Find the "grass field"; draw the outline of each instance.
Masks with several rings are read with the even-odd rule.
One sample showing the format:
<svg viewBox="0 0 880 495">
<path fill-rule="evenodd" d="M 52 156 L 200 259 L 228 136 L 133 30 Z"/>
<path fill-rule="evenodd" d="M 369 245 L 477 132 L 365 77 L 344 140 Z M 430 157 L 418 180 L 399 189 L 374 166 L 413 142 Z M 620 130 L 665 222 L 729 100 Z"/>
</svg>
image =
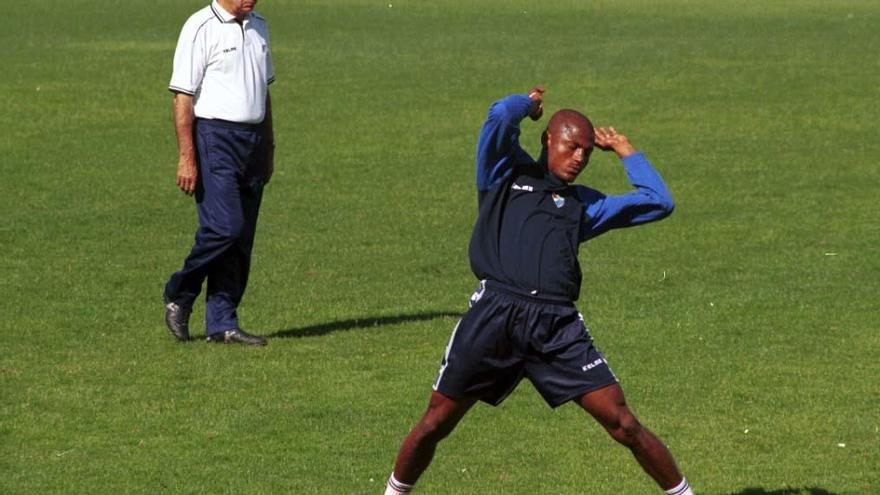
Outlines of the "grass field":
<svg viewBox="0 0 880 495">
<path fill-rule="evenodd" d="M 278 81 L 272 88 L 278 142 L 277 173 L 266 193 L 256 242 L 252 280 L 239 314 L 249 331 L 271 337 L 261 349 L 174 343 L 162 324 L 161 286 L 187 253 L 196 223 L 194 207 L 174 186 L 176 155 L 167 87 L 176 37 L 185 18 L 207 2 L 186 0 L 123 1 L 31 0 L 0 16 L 0 129 L 0 247 L 0 494 L 238 493 L 257 494 L 378 494 L 391 469 L 398 445 L 423 409 L 448 335 L 475 284 L 467 263 L 467 243 L 475 213 L 473 151 L 479 125 L 493 99 L 544 83 L 548 112 L 573 106 L 629 135 L 663 173 L 678 204 L 674 216 L 656 225 L 606 235 L 581 248 L 584 287 L 579 305 L 641 420 L 665 440 L 699 495 L 859 495 L 880 493 L 880 258 L 876 192 L 880 184 L 880 4 L 875 0 L 710 1 L 338 0 L 262 0 L 257 8 L 269 19 Z M 575 406 L 550 411 L 527 382 L 499 408 L 477 407 L 445 443 L 417 489 L 422 494 L 658 494 L 630 457 Z M 615 158 L 598 155 L 579 181 L 613 193 L 628 186 Z M 523 144 L 536 153 L 541 125 L 524 124 Z M 192 317 L 200 336 L 203 304 Z"/>
</svg>

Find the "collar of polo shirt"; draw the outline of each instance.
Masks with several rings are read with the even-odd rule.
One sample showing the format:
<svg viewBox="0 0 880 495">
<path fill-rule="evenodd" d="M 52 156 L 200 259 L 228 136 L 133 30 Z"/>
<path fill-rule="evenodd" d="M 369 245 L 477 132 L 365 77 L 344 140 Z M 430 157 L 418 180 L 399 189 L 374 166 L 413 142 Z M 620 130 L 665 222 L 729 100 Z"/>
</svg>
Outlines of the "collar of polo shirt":
<svg viewBox="0 0 880 495">
<path fill-rule="evenodd" d="M 224 23 L 236 21 L 236 19 L 234 15 L 226 11 L 220 4 L 218 0 L 213 0 L 211 6 L 212 11 L 219 20 Z M 242 20 L 246 20 L 253 12 L 246 14 Z"/>
</svg>

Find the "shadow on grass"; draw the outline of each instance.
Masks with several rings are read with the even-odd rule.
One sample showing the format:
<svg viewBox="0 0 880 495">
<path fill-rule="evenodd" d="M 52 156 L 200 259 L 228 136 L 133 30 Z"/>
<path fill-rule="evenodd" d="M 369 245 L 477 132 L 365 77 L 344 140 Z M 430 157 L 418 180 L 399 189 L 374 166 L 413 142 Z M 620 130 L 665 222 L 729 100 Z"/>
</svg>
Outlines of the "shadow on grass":
<svg viewBox="0 0 880 495">
<path fill-rule="evenodd" d="M 269 338 L 300 338 L 326 335 L 333 332 L 354 330 L 393 325 L 401 323 L 431 320 L 444 317 L 461 316 L 462 312 L 453 312 L 444 311 L 392 316 L 360 318 L 339 321 L 277 331 L 267 336 Z"/>
<path fill-rule="evenodd" d="M 816 487 L 806 487 L 804 488 L 786 488 L 773 490 L 769 490 L 762 488 L 747 488 L 743 490 L 729 493 L 723 495 L 840 495 L 822 488 Z"/>
</svg>

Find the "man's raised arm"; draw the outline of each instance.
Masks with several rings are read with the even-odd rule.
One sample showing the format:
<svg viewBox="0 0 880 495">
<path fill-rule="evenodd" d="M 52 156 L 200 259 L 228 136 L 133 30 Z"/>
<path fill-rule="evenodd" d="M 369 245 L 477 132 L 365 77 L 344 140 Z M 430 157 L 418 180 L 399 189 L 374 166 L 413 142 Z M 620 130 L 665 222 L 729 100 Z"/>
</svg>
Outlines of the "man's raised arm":
<svg viewBox="0 0 880 495">
<path fill-rule="evenodd" d="M 537 86 L 525 94 L 511 95 L 493 103 L 489 110 L 487 118 L 482 127 L 478 141 L 476 163 L 476 179 L 478 192 L 484 192 L 490 189 L 495 182 L 504 177 L 516 163 L 534 163 L 534 161 L 519 145 L 520 128 L 518 123 L 527 116 L 537 121 L 543 113 L 542 95 L 544 91 L 543 87 Z"/>
<path fill-rule="evenodd" d="M 672 197 L 661 176 L 654 169 L 644 155 L 636 150 L 625 136 L 619 133 L 612 127 L 595 129 L 595 145 L 606 151 L 614 151 L 620 159 L 635 190 L 621 195 L 605 195 L 595 190 L 578 185 L 578 193 L 586 206 L 587 221 L 583 225 L 580 236 L 582 241 L 595 237 L 611 229 L 629 227 L 663 219 L 672 213 L 674 206 Z"/>
</svg>

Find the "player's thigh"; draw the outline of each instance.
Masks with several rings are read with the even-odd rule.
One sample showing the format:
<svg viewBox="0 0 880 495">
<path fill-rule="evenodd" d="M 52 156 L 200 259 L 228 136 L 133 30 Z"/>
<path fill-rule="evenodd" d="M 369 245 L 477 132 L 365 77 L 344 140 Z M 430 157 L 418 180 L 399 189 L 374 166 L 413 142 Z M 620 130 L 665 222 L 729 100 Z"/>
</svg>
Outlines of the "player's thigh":
<svg viewBox="0 0 880 495">
<path fill-rule="evenodd" d="M 572 400 L 577 400 L 588 393 L 617 383 L 617 379 L 602 354 L 594 345 L 588 332 L 579 318 L 562 327 L 551 331 L 552 339 L 541 351 L 528 356 L 526 367 L 526 375 L 549 405 L 554 408 Z"/>
<path fill-rule="evenodd" d="M 583 409 L 597 420 L 601 424 L 607 428 L 615 428 L 632 416 L 627 405 L 624 393 L 619 384 L 615 383 L 605 387 L 591 391 L 579 397 L 576 401 Z"/>
<path fill-rule="evenodd" d="M 475 403 L 477 399 L 465 397 L 451 397 L 437 391 L 432 391 L 425 417 L 435 423 L 442 424 L 457 423 L 471 408 Z"/>
<path fill-rule="evenodd" d="M 509 387 L 508 382 L 514 386 L 521 376 L 522 360 L 515 351 L 514 344 L 507 332 L 516 316 L 516 308 L 502 298 L 487 295 L 471 307 L 463 316 L 452 332 L 444 354 L 433 388 L 449 397 L 457 397 L 500 398 Z"/>
</svg>

